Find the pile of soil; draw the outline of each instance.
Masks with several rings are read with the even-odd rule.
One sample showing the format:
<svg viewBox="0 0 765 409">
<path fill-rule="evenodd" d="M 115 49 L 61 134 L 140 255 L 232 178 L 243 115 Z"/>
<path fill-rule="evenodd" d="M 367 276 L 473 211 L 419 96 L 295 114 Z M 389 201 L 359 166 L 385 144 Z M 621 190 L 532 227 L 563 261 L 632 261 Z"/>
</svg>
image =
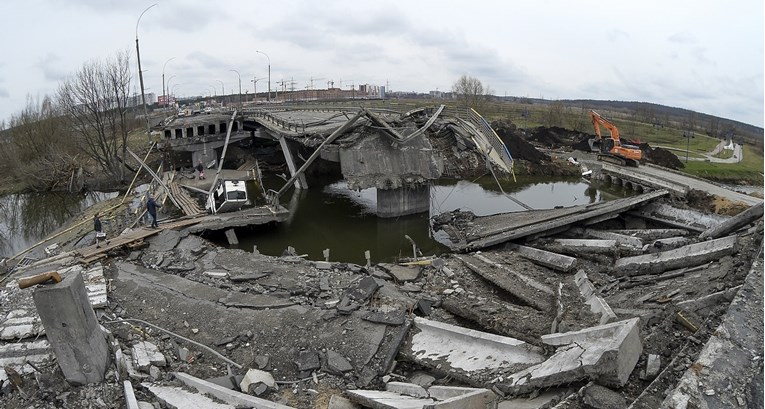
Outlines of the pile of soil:
<svg viewBox="0 0 765 409">
<path fill-rule="evenodd" d="M 589 140 L 590 140 L 592 136 L 586 136 L 582 139 L 581 139 L 570 146 L 575 150 L 576 150 L 584 152 L 591 152 L 591 149 L 589 144 Z"/>
<path fill-rule="evenodd" d="M 518 134 L 516 126 L 513 124 L 500 121 L 496 121 L 492 123 L 492 127 L 508 149 L 513 159 L 525 160 L 534 164 L 538 164 L 543 161 L 550 161 L 550 157 L 537 149 Z"/>
<path fill-rule="evenodd" d="M 529 140 L 537 143 L 543 146 L 555 149 L 565 146 L 570 146 L 574 140 L 575 141 L 582 137 L 582 133 L 577 131 L 570 130 L 559 127 L 539 127 L 532 130 Z"/>
<path fill-rule="evenodd" d="M 665 167 L 672 169 L 680 169 L 684 168 L 683 162 L 679 160 L 679 158 L 668 150 L 661 148 L 651 148 L 650 151 L 644 151 L 646 154 L 646 158 L 649 162 Z"/>
</svg>

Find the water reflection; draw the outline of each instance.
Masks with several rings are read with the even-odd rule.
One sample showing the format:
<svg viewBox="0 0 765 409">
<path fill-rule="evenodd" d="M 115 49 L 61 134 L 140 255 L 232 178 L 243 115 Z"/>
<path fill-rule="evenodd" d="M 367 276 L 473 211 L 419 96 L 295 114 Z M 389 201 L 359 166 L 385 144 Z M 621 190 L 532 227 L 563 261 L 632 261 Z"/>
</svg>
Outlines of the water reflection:
<svg viewBox="0 0 765 409">
<path fill-rule="evenodd" d="M 411 243 L 403 237 L 409 234 L 424 255 L 439 254 L 447 250 L 430 236 L 429 214 L 421 214 L 389 219 L 376 218 L 376 189 L 356 191 L 349 190 L 344 181 L 331 181 L 324 187 L 297 191 L 283 198 L 282 203 L 291 210 L 291 219 L 278 225 L 238 229 L 239 248 L 250 251 L 256 246 L 261 253 L 279 256 L 290 245 L 300 254 L 305 254 L 310 260 L 323 260 L 323 249 L 330 249 L 330 260 L 353 262 L 359 264 L 365 264 L 364 251 L 370 250 L 373 262 L 391 262 L 400 257 L 412 257 Z M 633 194 L 622 190 L 608 191 L 576 179 L 552 181 L 548 178 L 529 178 L 503 184 L 504 192 L 512 192 L 513 197 L 535 209 L 550 209 L 556 207 L 588 204 Z M 478 215 L 485 215 L 526 210 L 502 193 L 491 177 L 473 181 L 441 181 L 431 188 L 431 215 L 458 209 L 469 210 Z M 227 245 L 224 236 L 220 234 L 210 238 L 222 245 Z"/>
<path fill-rule="evenodd" d="M 32 193 L 9 195 L 0 198 L 0 253 L 4 256 L 12 256 L 22 251 L 46 237 L 70 219 L 78 215 L 84 209 L 102 200 L 115 197 L 117 193 L 90 192 L 85 194 L 47 193 Z"/>
</svg>

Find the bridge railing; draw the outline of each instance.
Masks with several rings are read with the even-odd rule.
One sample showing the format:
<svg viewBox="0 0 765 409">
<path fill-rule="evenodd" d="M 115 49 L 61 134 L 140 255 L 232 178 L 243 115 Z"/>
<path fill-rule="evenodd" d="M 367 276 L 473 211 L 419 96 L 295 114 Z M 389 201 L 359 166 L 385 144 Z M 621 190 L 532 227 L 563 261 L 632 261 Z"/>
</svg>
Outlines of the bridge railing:
<svg viewBox="0 0 765 409">
<path fill-rule="evenodd" d="M 504 165 L 512 172 L 514 160 L 506 146 L 489 124 L 478 112 L 471 108 L 467 109 L 451 107 L 444 111 L 445 114 L 458 118 L 469 123 L 483 135 L 490 144 L 493 149 L 501 159 Z"/>
</svg>

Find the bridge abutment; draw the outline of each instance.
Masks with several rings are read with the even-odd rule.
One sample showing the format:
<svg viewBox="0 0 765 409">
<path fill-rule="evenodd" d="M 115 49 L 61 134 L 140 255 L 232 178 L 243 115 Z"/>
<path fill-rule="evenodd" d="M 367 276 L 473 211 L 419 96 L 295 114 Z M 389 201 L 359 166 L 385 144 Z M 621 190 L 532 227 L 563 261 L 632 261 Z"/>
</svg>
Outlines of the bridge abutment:
<svg viewBox="0 0 765 409">
<path fill-rule="evenodd" d="M 377 189 L 377 216 L 383 218 L 389 218 L 425 212 L 429 211 L 430 205 L 430 186 L 425 185 L 414 187 L 404 187 L 393 189 Z"/>
</svg>

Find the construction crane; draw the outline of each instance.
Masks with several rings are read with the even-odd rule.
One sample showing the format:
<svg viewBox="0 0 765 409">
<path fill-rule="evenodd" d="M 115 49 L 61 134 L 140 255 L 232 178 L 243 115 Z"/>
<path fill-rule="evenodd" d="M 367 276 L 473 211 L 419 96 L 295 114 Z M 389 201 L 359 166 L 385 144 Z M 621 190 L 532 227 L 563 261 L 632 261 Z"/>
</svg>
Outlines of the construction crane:
<svg viewBox="0 0 765 409">
<path fill-rule="evenodd" d="M 598 151 L 597 159 L 603 161 L 621 165 L 638 166 L 639 162 L 642 158 L 642 152 L 639 147 L 621 143 L 618 129 L 615 124 L 602 116 L 593 110 L 589 110 L 589 115 L 593 124 L 597 138 L 589 139 L 589 143 L 591 150 Z M 607 129 L 610 134 L 608 138 L 602 138 L 600 126 L 602 126 Z"/>
<path fill-rule="evenodd" d="M 317 78 L 311 77 L 310 80 L 310 85 L 308 89 L 312 90 L 314 87 L 314 81 L 320 80 L 324 80 L 326 78 Z"/>
</svg>

